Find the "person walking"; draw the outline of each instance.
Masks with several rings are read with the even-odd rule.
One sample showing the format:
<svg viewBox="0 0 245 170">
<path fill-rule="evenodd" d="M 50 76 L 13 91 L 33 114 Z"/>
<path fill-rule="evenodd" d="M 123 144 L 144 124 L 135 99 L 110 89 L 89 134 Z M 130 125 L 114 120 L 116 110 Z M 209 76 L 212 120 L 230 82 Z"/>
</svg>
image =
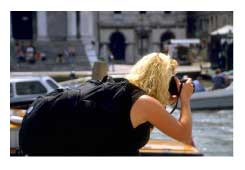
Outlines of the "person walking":
<svg viewBox="0 0 245 170">
<path fill-rule="evenodd" d="M 35 49 L 31 42 L 30 42 L 29 46 L 26 47 L 26 59 L 30 64 L 34 64 L 35 62 L 35 58 L 34 53 L 35 55 Z"/>
<path fill-rule="evenodd" d="M 111 67 L 111 69 L 114 73 L 115 69 L 114 62 L 114 57 L 112 53 L 111 53 L 108 58 L 109 63 L 109 67 Z"/>
</svg>

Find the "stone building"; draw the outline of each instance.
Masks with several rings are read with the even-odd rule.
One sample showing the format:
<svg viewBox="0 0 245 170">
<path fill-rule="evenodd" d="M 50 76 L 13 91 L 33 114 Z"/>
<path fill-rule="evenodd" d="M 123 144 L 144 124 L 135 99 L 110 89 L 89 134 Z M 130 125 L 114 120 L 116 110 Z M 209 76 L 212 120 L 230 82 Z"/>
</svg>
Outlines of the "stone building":
<svg viewBox="0 0 245 170">
<path fill-rule="evenodd" d="M 72 46 L 76 49 L 76 53 L 83 62 L 87 62 L 92 51 L 100 58 L 106 59 L 110 53 L 113 53 L 115 59 L 123 63 L 134 63 L 143 55 L 149 52 L 162 50 L 168 39 L 175 38 L 186 38 L 186 34 L 187 16 L 186 12 L 164 11 L 129 11 L 105 11 L 95 12 L 85 11 L 79 12 L 71 11 L 67 12 L 63 11 L 38 11 L 34 12 L 30 11 L 18 11 L 14 12 L 11 12 L 11 42 L 21 41 L 27 44 L 31 41 L 37 48 L 37 49 L 46 53 L 51 61 L 58 53 L 62 53 L 65 48 Z M 10 53 L 14 56 L 14 51 Z"/>
<path fill-rule="evenodd" d="M 187 26 L 188 24 L 187 30 L 188 34 L 186 35 L 189 37 L 195 37 L 207 39 L 209 37 L 210 33 L 224 26 L 229 25 L 233 25 L 233 11 L 197 11 L 193 12 L 187 12 Z"/>
<path fill-rule="evenodd" d="M 71 46 L 75 51 L 77 56 L 80 56 L 79 60 L 80 64 L 86 66 L 88 62 L 86 55 L 85 49 L 86 45 L 84 44 L 91 35 L 93 31 L 93 19 L 90 17 L 94 17 L 88 12 L 78 12 L 50 11 L 46 12 L 46 11 L 15 11 L 11 13 L 11 37 L 12 47 L 17 42 L 21 42 L 23 46 L 27 46 L 31 43 L 35 46 L 36 50 L 43 52 L 47 55 L 47 60 L 50 63 L 55 63 L 55 59 L 58 54 L 63 54 L 65 50 L 69 49 Z M 14 50 L 11 50 L 11 56 L 15 55 L 14 54 Z"/>
<path fill-rule="evenodd" d="M 233 25 L 233 11 L 196 11 L 192 12 L 176 11 L 100 11 L 96 12 L 86 11 L 79 12 L 71 11 L 68 12 L 64 11 L 38 11 L 34 12 L 30 11 L 21 11 L 17 12 L 11 12 L 11 40 L 21 40 L 26 43 L 31 40 L 38 49 L 45 52 L 50 58 L 54 58 L 58 53 L 62 53 L 65 48 L 72 46 L 76 49 L 76 53 L 83 62 L 87 62 L 92 50 L 100 58 L 106 59 L 112 51 L 115 59 L 125 63 L 134 63 L 144 54 L 154 51 L 162 51 L 168 39 L 175 38 L 179 39 L 186 38 L 195 38 L 208 39 L 210 33 L 215 30 L 225 25 Z"/>
<path fill-rule="evenodd" d="M 153 11 L 133 11 L 129 12 L 125 11 L 113 11 L 109 12 L 98 12 L 98 32 L 99 52 L 101 56 L 106 56 L 109 50 L 113 53 L 115 59 L 124 61 L 127 63 L 133 63 L 137 61 L 141 56 L 150 52 L 157 51 L 162 51 L 165 45 L 169 39 L 174 38 L 186 38 L 186 12 L 163 11 L 161 12 L 157 11 L 151 12 Z"/>
</svg>

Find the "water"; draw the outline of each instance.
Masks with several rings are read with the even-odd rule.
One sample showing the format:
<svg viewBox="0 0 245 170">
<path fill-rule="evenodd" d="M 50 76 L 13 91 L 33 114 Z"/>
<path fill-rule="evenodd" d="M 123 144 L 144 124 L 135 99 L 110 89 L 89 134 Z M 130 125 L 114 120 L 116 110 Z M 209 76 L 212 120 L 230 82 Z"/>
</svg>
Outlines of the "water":
<svg viewBox="0 0 245 170">
<path fill-rule="evenodd" d="M 192 112 L 193 122 L 193 137 L 197 148 L 206 156 L 233 156 L 233 110 L 204 110 L 202 111 L 194 111 Z M 169 138 L 164 135 L 157 129 L 154 129 L 151 135 L 151 138 L 156 139 L 164 139 Z M 177 117 L 179 111 L 175 111 L 173 116 Z"/>
</svg>

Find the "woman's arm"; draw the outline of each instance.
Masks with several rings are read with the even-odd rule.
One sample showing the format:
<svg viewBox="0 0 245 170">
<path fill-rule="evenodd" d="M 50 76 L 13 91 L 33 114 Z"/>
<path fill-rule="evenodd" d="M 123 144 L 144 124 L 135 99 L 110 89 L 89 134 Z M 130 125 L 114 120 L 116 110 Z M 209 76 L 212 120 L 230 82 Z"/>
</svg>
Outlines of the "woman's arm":
<svg viewBox="0 0 245 170">
<path fill-rule="evenodd" d="M 161 131 L 167 135 L 177 140 L 190 145 L 192 144 L 192 118 L 190 110 L 190 98 L 193 88 L 189 85 L 184 85 L 182 90 L 181 99 L 181 111 L 180 113 L 181 115 L 178 121 L 171 114 L 167 112 L 159 101 L 154 98 L 147 95 L 144 95 L 139 98 L 134 104 L 131 110 L 131 118 L 132 124 L 136 127 L 142 123 L 149 121 L 147 122 L 149 122 Z"/>
</svg>

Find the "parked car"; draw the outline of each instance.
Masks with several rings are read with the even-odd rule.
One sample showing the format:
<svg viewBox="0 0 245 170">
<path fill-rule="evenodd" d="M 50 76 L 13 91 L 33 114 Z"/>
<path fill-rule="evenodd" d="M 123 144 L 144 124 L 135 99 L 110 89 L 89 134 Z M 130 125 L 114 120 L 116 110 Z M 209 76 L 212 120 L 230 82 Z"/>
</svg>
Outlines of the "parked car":
<svg viewBox="0 0 245 170">
<path fill-rule="evenodd" d="M 48 76 L 19 76 L 17 77 L 11 77 L 10 84 L 10 106 L 22 105 L 27 105 L 34 101 L 38 96 L 46 94 L 58 88 L 62 88 L 62 86 L 58 84 L 55 80 Z"/>
</svg>

